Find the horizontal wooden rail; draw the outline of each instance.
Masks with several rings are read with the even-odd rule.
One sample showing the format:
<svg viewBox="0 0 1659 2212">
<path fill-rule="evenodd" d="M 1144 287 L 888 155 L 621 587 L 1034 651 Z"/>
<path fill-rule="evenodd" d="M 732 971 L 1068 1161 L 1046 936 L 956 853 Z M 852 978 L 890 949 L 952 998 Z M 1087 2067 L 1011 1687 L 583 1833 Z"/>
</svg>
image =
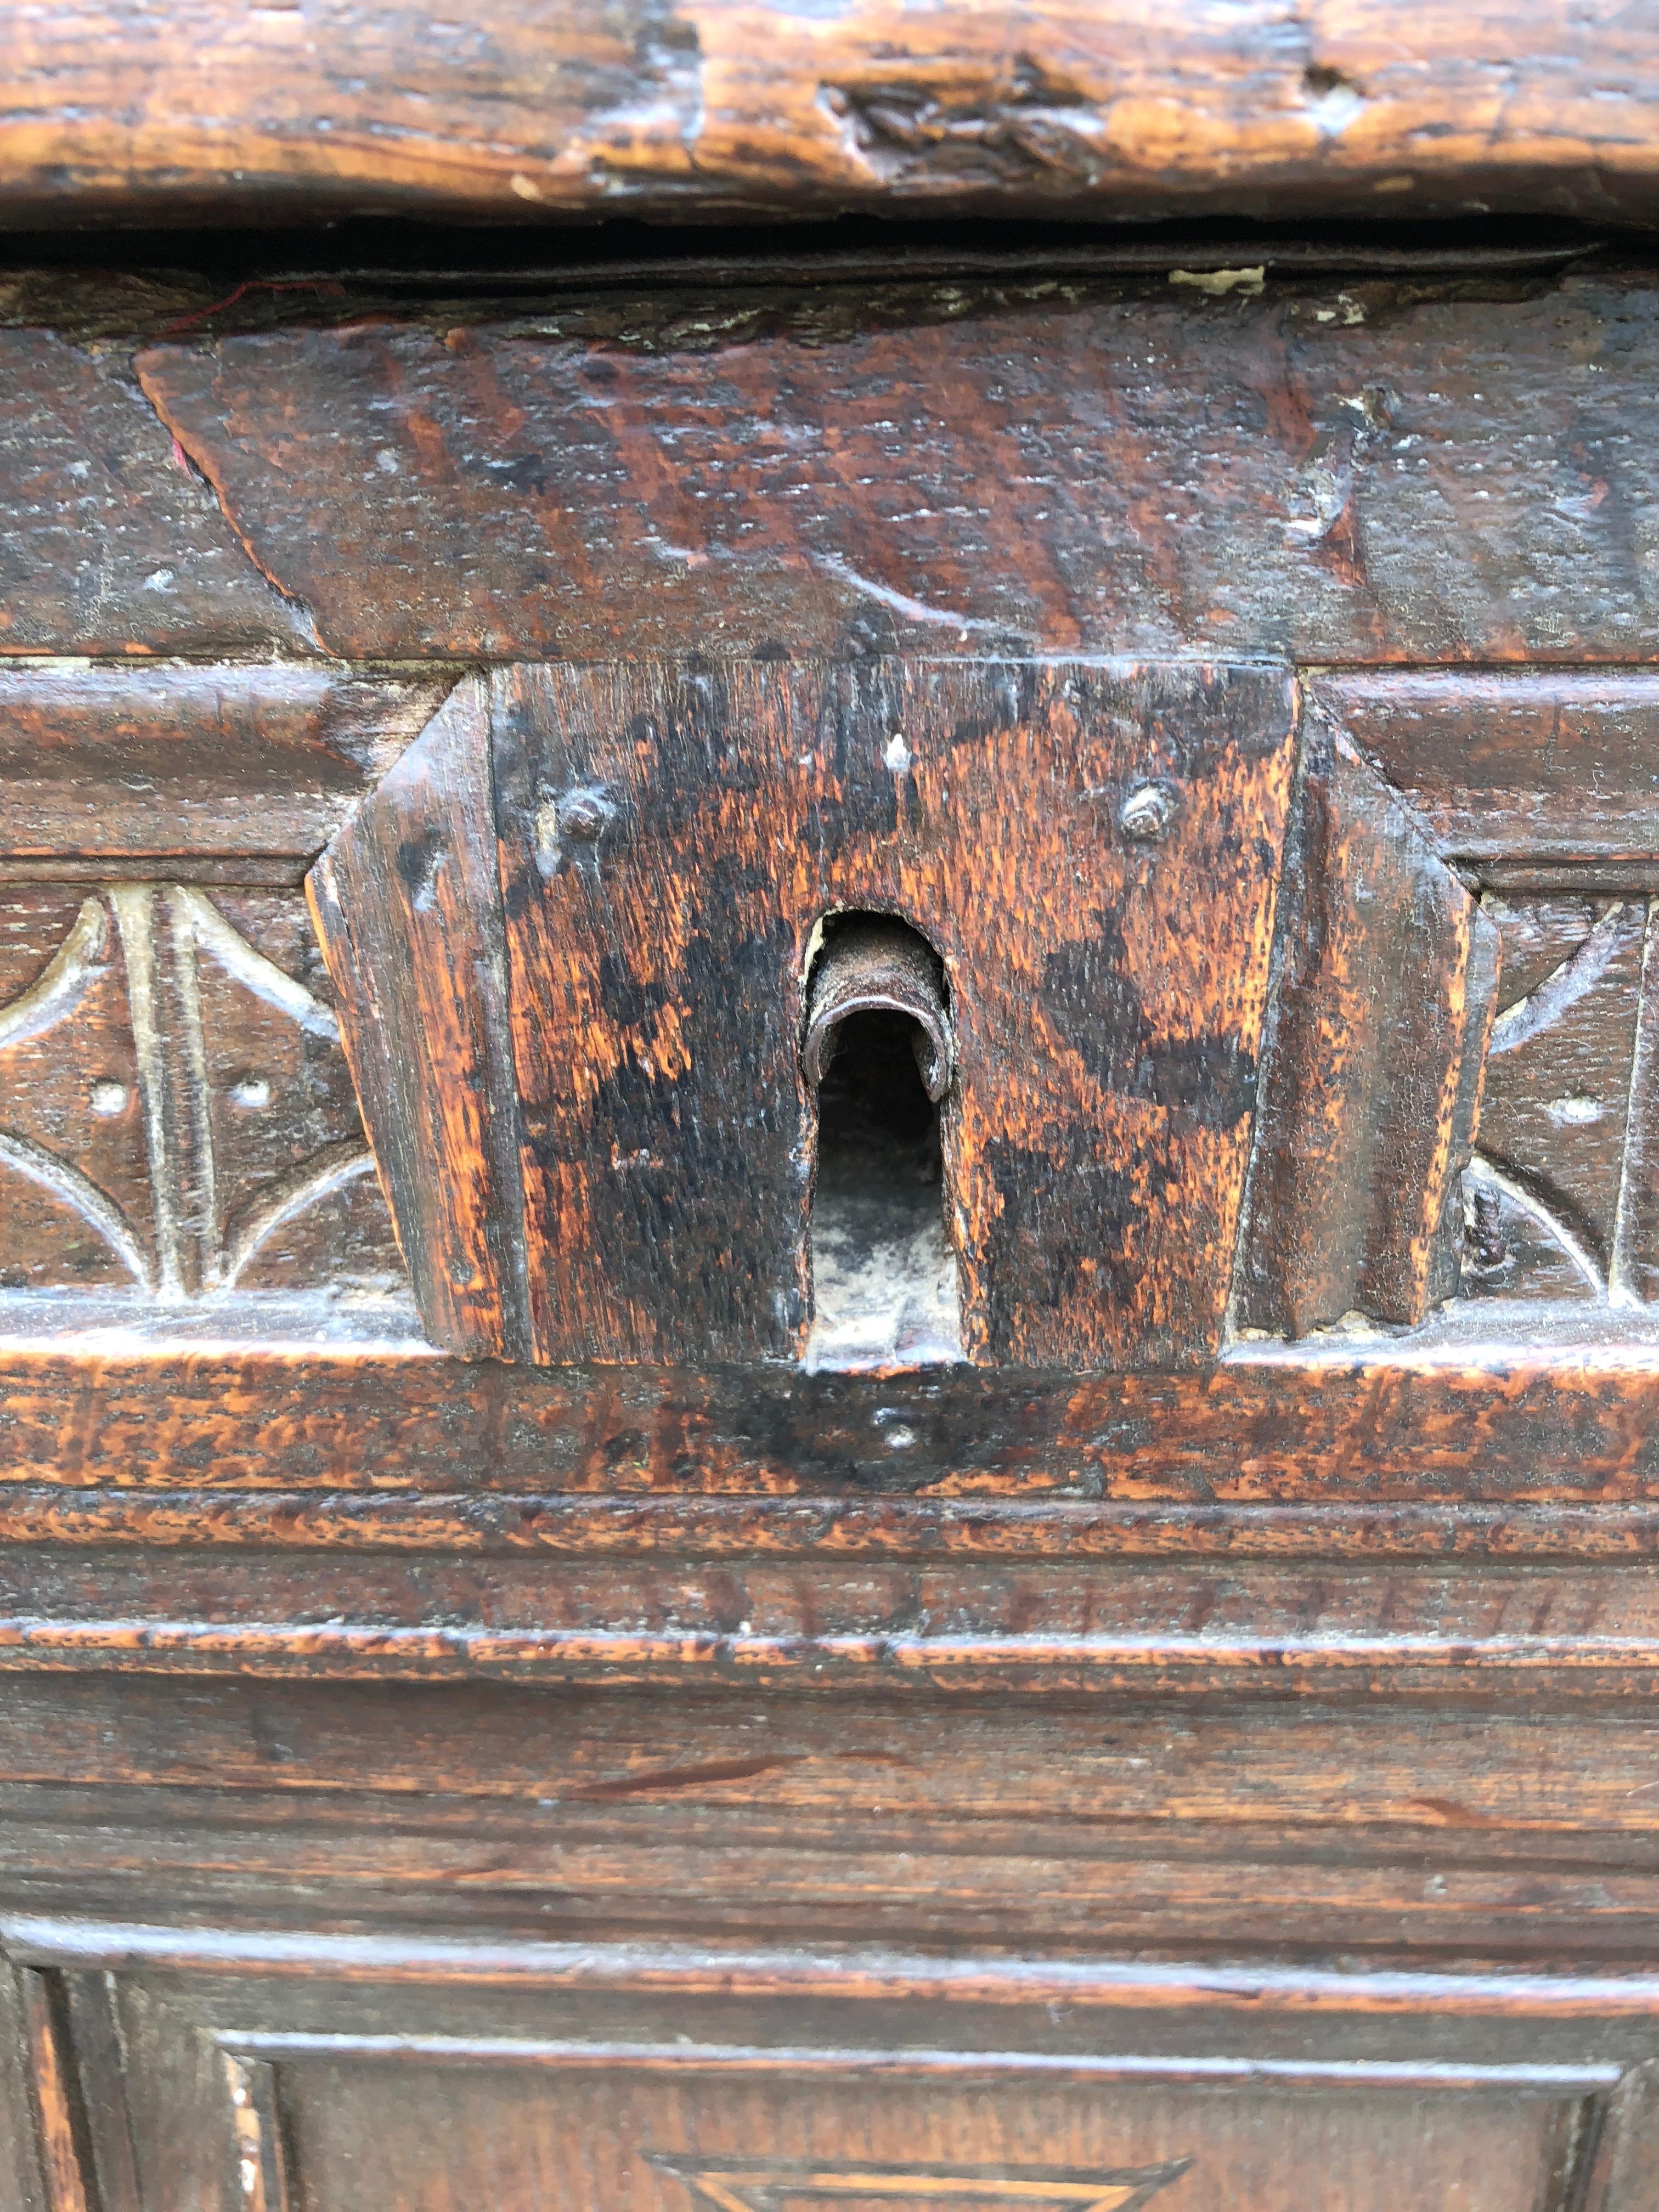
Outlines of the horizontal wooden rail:
<svg viewBox="0 0 1659 2212">
<path fill-rule="evenodd" d="M 629 0 L 608 7 L 488 0 L 461 21 L 427 0 L 377 9 L 339 0 L 251 11 L 222 0 L 187 0 L 160 12 L 115 5 L 9 11 L 7 118 L 0 131 L 0 216 L 11 222 L 78 221 L 102 210 L 135 220 L 304 221 L 365 212 L 532 221 L 628 211 L 678 218 L 918 209 L 994 213 L 1455 216 L 1504 210 L 1648 219 L 1659 205 L 1659 25 L 1648 10 L 1547 0 L 1480 0 L 1473 6 L 1320 0 L 1291 13 L 1265 0 L 1218 11 L 1197 0 L 1023 0 L 1023 5 L 864 0 L 826 12 L 744 0 Z"/>
</svg>

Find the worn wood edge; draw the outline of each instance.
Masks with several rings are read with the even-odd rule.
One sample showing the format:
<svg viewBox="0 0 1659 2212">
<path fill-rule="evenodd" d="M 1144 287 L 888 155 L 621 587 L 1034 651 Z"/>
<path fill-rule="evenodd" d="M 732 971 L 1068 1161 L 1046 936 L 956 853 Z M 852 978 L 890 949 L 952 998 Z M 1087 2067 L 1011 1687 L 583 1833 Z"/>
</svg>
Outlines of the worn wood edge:
<svg viewBox="0 0 1659 2212">
<path fill-rule="evenodd" d="M 307 38 L 229 32 L 234 9 L 197 9 L 161 47 L 115 15 L 54 31 L 49 16 L 13 61 L 30 94 L 0 137 L 0 210 L 9 221 L 83 221 L 96 214 L 269 222 L 365 211 L 531 221 L 621 210 L 663 216 L 778 214 L 916 204 L 1012 212 L 1058 208 L 1104 213 L 1200 205 L 1266 211 L 1419 214 L 1429 210 L 1651 210 L 1656 158 L 1642 122 L 1656 65 L 1650 40 L 1555 0 L 1519 0 L 1507 11 L 1400 10 L 1382 0 L 1313 11 L 1292 39 L 1265 0 L 1212 28 L 1197 0 L 1151 15 L 1133 2 L 977 9 L 965 0 L 925 13 L 863 7 L 823 21 L 746 0 L 683 0 L 671 11 L 624 9 L 617 29 L 538 15 L 538 33 L 496 0 L 476 25 L 491 61 L 480 87 L 403 82 L 389 56 L 422 47 L 426 9 L 366 46 L 355 16 L 308 18 Z"/>
<path fill-rule="evenodd" d="M 869 1372 L 828 1370 L 811 1379 L 795 1364 L 780 1362 L 696 1370 L 623 1363 L 518 1369 L 494 1360 L 467 1361 L 408 1334 L 343 1336 L 320 1341 L 301 1336 L 249 1337 L 211 1328 L 153 1336 L 118 1326 L 47 1334 L 7 1330 L 0 1302 L 0 1401 L 32 1374 L 60 1364 L 82 1385 L 154 1379 L 158 1370 L 177 1368 L 182 1379 L 243 1369 L 252 1388 L 264 1389 L 267 1378 L 327 1369 L 441 1368 L 491 1390 L 580 1377 L 635 1378 L 655 1390 L 706 1379 L 767 1385 L 832 1380 L 863 1391 L 964 1379 L 1023 1398 L 1046 1389 L 1071 1390 L 1097 1382 L 1184 1384 L 1201 1379 L 1178 1370 L 976 1369 L 945 1363 Z M 1572 1330 L 1557 1340 L 1533 1329 L 1540 1304 L 1515 1301 L 1520 1327 L 1509 1334 L 1495 1322 L 1496 1301 L 1461 1316 L 1468 1325 L 1359 1334 L 1337 1328 L 1298 1340 L 1250 1338 L 1227 1346 L 1205 1371 L 1209 1376 L 1256 1381 L 1280 1394 L 1304 1374 L 1311 1383 L 1344 1374 L 1370 1382 L 1390 1376 L 1463 1375 L 1510 1385 L 1529 1379 L 1570 1381 L 1578 1376 L 1623 1377 L 1659 1389 L 1659 1328 L 1625 1309 L 1589 1309 L 1601 1333 L 1582 1334 L 1587 1308 L 1573 1304 L 1540 1308 Z M 73 1292 L 64 1299 L 67 1317 L 74 1314 Z"/>
<path fill-rule="evenodd" d="M 1337 705 L 1349 698 L 1467 703 L 1472 689 L 1519 692 L 1528 686 L 1571 703 L 1577 698 L 1593 699 L 1615 691 L 1629 707 L 1659 712 L 1659 670 L 1635 663 L 1588 660 L 1571 663 L 1485 661 L 1475 659 L 1465 662 L 1339 664 L 1308 662 L 1300 668 L 1300 678 L 1312 701 Z"/>
<path fill-rule="evenodd" d="M 501 935 L 499 865 L 490 805 L 490 708 L 488 680 L 477 675 L 456 685 L 368 799 L 337 834 L 306 879 L 310 915 L 336 994 L 341 1037 L 376 1165 L 428 1336 L 464 1355 L 522 1357 L 528 1352 L 520 1177 L 519 1109 L 505 1069 L 508 953 Z"/>
<path fill-rule="evenodd" d="M 1651 888 L 1659 845 L 1659 811 L 1650 780 L 1638 774 L 1623 790 L 1598 773 L 1588 811 L 1613 810 L 1613 827 L 1550 829 L 1504 817 L 1520 785 L 1483 794 L 1476 780 L 1455 805 L 1448 794 L 1460 776 L 1460 753 L 1475 741 L 1441 725 L 1450 715 L 1471 724 L 1525 710 L 1567 716 L 1596 708 L 1651 720 L 1659 750 L 1659 672 L 1628 665 L 1583 662 L 1575 665 L 1304 666 L 1300 672 L 1306 711 L 1335 730 L 1349 732 L 1357 750 L 1370 760 L 1363 722 L 1380 712 L 1391 716 L 1397 728 L 1417 720 L 1431 731 L 1423 751 L 1424 785 L 1400 780 L 1398 759 L 1393 775 L 1370 763 L 1414 811 L 1419 823 L 1446 860 L 1466 863 L 1483 884 L 1540 891 Z M 1635 836 L 1620 808 L 1648 821 L 1649 834 Z M 1439 793 L 1427 787 L 1429 775 L 1443 787 Z"/>
<path fill-rule="evenodd" d="M 46 2185 L 46 2202 L 50 2212 L 101 2212 L 97 2201 L 89 2196 L 74 2061 L 59 1986 L 40 1969 L 25 1966 L 21 1976 L 35 2122 L 35 2146 Z"/>
<path fill-rule="evenodd" d="M 292 2189 L 275 2070 L 269 2056 L 252 2051 L 246 2043 L 234 2047 L 226 2038 L 215 2039 L 231 2106 L 232 2130 L 238 2158 L 242 2198 L 241 2212 L 295 2212 L 296 2199 Z"/>
<path fill-rule="evenodd" d="M 1174 1634 L 1106 1636 L 637 1634 L 622 1632 L 294 1624 L 12 1617 L 0 1621 L 0 1672 L 129 1674 L 333 1680 L 461 1680 L 629 1689 L 914 1692 L 949 1695 L 1350 1698 L 1523 1697 L 1599 1702 L 1653 1696 L 1659 1681 L 1659 1637 L 1281 1634 L 1224 1639 Z"/>
<path fill-rule="evenodd" d="M 479 2033 L 454 2035 L 230 2030 L 216 2038 L 221 2049 L 250 2067 L 307 2060 L 423 2065 L 479 2062 L 527 2068 L 659 2072 L 696 2071 L 881 2075 L 917 2081 L 1036 2077 L 1043 2081 L 1282 2083 L 1331 2088 L 1510 2090 L 1555 2098 L 1607 2094 L 1625 2078 L 1618 2064 L 1492 2063 L 1309 2057 L 1297 2058 L 1132 2051 L 1041 2052 L 933 2045 L 885 2045 L 871 2042 L 796 2044 L 629 2040 Z"/>
<path fill-rule="evenodd" d="M 874 1946 L 667 1943 L 476 1939 L 306 1929 L 203 1927 L 33 1914 L 0 1910 L 0 1946 L 16 1966 L 40 1971 L 139 1970 L 187 1974 L 339 1979 L 354 1984 L 468 1983 L 510 1988 L 730 1995 L 744 1997 L 1010 2007 L 1073 2005 L 1096 2011 L 1278 2009 L 1316 2015 L 1465 2012 L 1471 2019 L 1640 2020 L 1659 2010 L 1659 1976 L 1650 1971 L 1620 1973 L 1486 1972 L 1127 1960 L 1120 1956 L 949 1955 Z"/>
<path fill-rule="evenodd" d="M 1410 808 L 1339 730 L 1328 733 L 1320 717 L 1304 730 L 1292 843 L 1288 850 L 1244 1221 L 1235 1250 L 1233 1325 L 1301 1340 L 1357 1310 L 1380 1324 L 1419 1327 L 1457 1290 L 1462 1176 L 1468 1163 L 1497 994 L 1499 939 Z"/>
<path fill-rule="evenodd" d="M 666 1498 L 489 1494 L 284 1494 L 258 1491 L 72 1492 L 41 1486 L 0 1492 L 0 1544 L 130 1545 L 151 1549 L 453 1554 L 470 1557 L 668 1558 L 681 1565 L 742 1559 L 960 1559 L 1103 1561 L 1145 1559 L 1523 1560 L 1614 1564 L 1659 1559 L 1659 1503 L 1413 1504 L 1177 1504 L 980 1499 L 961 1504 L 906 1498 L 835 1499 L 686 1495 Z"/>
<path fill-rule="evenodd" d="M 125 2075 L 125 2053 L 112 1978 L 93 1972 L 64 1973 L 59 1980 L 88 2142 L 88 2163 L 97 2201 L 97 2212 L 144 2212 Z"/>
<path fill-rule="evenodd" d="M 40 2166 L 35 2092 L 32 2067 L 31 2020 L 23 1974 L 9 1959 L 0 1958 L 0 2143 L 10 2152 L 10 2171 L 0 2165 L 0 2205 L 5 2212 L 52 2212 Z"/>
</svg>

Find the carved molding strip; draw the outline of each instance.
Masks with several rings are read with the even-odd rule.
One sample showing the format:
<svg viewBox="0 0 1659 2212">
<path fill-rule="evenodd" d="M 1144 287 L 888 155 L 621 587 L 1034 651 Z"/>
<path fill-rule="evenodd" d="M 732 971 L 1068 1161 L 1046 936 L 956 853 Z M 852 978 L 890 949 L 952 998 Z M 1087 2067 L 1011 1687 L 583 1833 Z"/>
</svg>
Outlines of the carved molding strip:
<svg viewBox="0 0 1659 2212">
<path fill-rule="evenodd" d="M 237 867 L 232 880 L 297 881 L 310 860 L 435 710 L 453 678 L 445 672 L 394 680 L 280 663 L 52 662 L 0 664 L 0 876 L 54 868 L 62 874 L 99 866 L 106 878 L 132 872 L 173 881 L 198 871 L 210 880 Z"/>
</svg>

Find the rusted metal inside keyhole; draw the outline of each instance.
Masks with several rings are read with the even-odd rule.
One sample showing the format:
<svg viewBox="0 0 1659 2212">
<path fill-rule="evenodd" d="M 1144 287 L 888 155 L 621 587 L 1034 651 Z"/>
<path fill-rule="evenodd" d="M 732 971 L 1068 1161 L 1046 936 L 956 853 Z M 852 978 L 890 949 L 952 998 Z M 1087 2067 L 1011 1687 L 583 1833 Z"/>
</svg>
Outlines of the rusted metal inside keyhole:
<svg viewBox="0 0 1659 2212">
<path fill-rule="evenodd" d="M 883 1011 L 907 1017 L 914 1024 L 915 1060 L 927 1096 L 936 1105 L 949 1089 L 954 1070 L 954 1049 L 941 962 L 925 939 L 904 924 L 884 916 L 836 917 L 811 976 L 803 1063 L 809 1084 L 818 1089 L 838 1045 L 841 1025 L 854 1015 Z"/>
</svg>

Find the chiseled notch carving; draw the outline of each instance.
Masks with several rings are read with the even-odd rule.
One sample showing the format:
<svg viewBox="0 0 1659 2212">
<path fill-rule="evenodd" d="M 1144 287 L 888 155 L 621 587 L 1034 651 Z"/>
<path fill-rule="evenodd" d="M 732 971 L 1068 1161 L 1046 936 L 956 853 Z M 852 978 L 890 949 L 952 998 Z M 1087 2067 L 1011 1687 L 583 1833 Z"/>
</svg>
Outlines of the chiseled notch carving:
<svg viewBox="0 0 1659 2212">
<path fill-rule="evenodd" d="M 808 1222 L 817 1109 L 799 1049 L 816 933 L 836 913 L 893 914 L 942 960 L 957 1054 L 941 1112 L 949 1220 L 961 1275 L 963 1344 L 972 1361 L 1090 1367 L 1194 1364 L 1220 1347 L 1253 1116 L 1278 881 L 1295 763 L 1295 689 L 1288 672 L 1264 666 L 890 660 L 855 665 L 520 666 L 460 687 L 325 854 L 310 884 L 362 1101 L 429 1334 L 454 1350 L 545 1361 L 800 1358 L 812 1313 Z"/>
<path fill-rule="evenodd" d="M 1502 999 L 1488 1054 L 1479 1148 L 1465 1176 L 1464 1294 L 1603 1302 L 1625 1290 L 1630 1211 L 1622 1203 L 1649 910 L 1642 897 L 1488 895 L 1482 904 L 1504 943 Z"/>
<path fill-rule="evenodd" d="M 952 2212 L 1139 2212 L 1158 2191 L 1191 2170 L 1192 2159 L 1107 2172 L 1014 2165 L 993 2167 L 933 2164 L 884 2164 L 829 2158 L 815 2160 L 654 2154 L 649 2163 L 684 2181 L 695 2203 L 707 2212 L 828 2212 L 835 2205 L 888 2203 L 897 2212 L 914 2212 L 922 2204 Z"/>
<path fill-rule="evenodd" d="M 1309 726 L 1303 807 L 1282 921 L 1283 959 L 1252 1181 L 1237 1308 L 1241 1326 L 1298 1337 L 1354 1311 L 1384 1322 L 1414 1325 L 1458 1289 L 1462 1174 L 1471 1158 L 1499 973 L 1498 933 L 1435 849 L 1411 811 L 1342 737 L 1315 720 Z"/>
<path fill-rule="evenodd" d="M 0 1009 L 0 1170 L 7 1170 L 9 1280 L 20 1288 L 33 1283 L 131 1284 L 167 1302 L 228 1289 L 248 1279 L 298 1217 L 372 1174 L 329 1006 L 234 925 L 221 905 L 191 887 L 136 884 L 82 897 L 19 886 L 10 902 L 41 934 L 69 908 L 73 919 L 34 981 Z M 220 894 L 275 941 L 305 936 L 304 910 L 291 893 Z M 395 1277 L 398 1261 L 390 1237 L 371 1223 L 356 1239 L 373 1270 Z M 40 1193 L 40 1219 L 28 1217 L 23 1189 Z"/>
</svg>

